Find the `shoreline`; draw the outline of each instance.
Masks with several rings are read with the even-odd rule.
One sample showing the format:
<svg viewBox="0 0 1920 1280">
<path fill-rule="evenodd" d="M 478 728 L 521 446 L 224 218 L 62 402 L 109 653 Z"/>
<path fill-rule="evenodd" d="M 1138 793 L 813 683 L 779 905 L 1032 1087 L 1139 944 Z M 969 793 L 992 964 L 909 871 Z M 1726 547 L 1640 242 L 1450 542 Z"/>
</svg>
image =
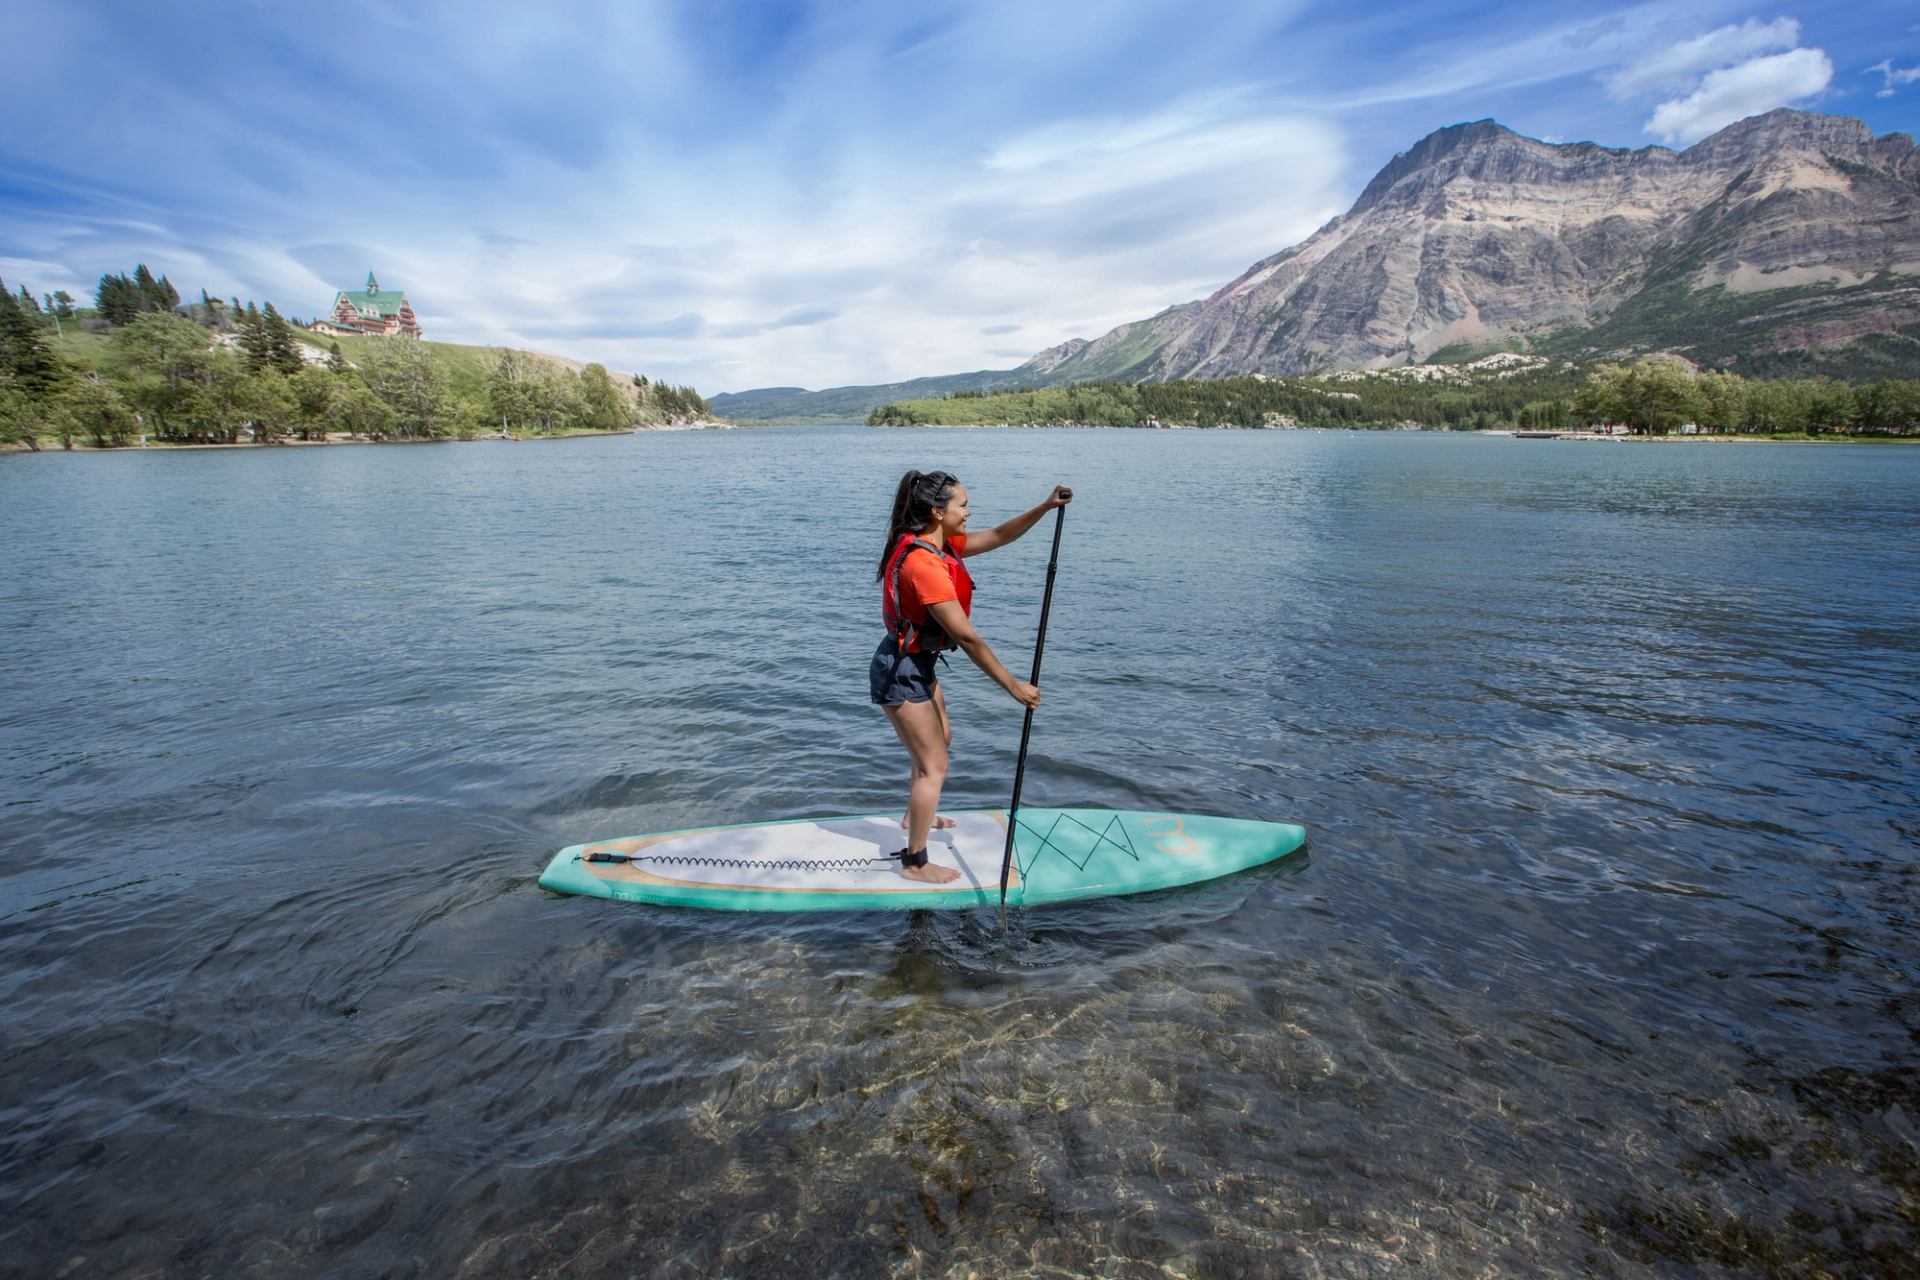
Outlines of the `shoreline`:
<svg viewBox="0 0 1920 1280">
<path fill-rule="evenodd" d="M 1539 432 L 1508 428 L 1457 431 L 1442 427 L 1411 427 L 1303 426 L 1277 427 L 1228 424 L 1206 427 L 1184 424 L 1122 426 L 1100 423 L 1035 423 L 975 422 L 967 423 L 890 423 L 866 424 L 869 429 L 919 430 L 940 429 L 994 429 L 1029 430 L 1054 428 L 1141 431 L 1199 431 L 1342 432 L 1354 434 L 1392 434 L 1415 433 L 1469 437 L 1520 438 L 1565 441 L 1631 443 L 1898 444 L 1920 444 L 1920 435 L 1875 435 L 1833 434 L 1814 436 L 1793 433 L 1765 434 L 1620 435 L 1595 432 Z M 770 422 L 763 425 L 830 425 L 826 424 L 783 424 Z"/>
<path fill-rule="evenodd" d="M 33 449 L 23 443 L 0 444 L 0 454 L 131 454 L 188 451 L 226 451 L 343 446 L 371 446 L 541 442 L 634 435 L 662 431 L 676 431 L 727 428 L 732 424 L 709 419 L 683 425 L 645 424 L 637 427 L 603 431 L 576 431 L 547 435 L 503 436 L 497 433 L 468 438 L 408 439 L 372 439 L 331 432 L 326 440 L 284 439 L 270 442 L 238 441 L 231 443 L 160 443 L 101 446 L 77 442 L 69 449 L 55 442 Z"/>
</svg>

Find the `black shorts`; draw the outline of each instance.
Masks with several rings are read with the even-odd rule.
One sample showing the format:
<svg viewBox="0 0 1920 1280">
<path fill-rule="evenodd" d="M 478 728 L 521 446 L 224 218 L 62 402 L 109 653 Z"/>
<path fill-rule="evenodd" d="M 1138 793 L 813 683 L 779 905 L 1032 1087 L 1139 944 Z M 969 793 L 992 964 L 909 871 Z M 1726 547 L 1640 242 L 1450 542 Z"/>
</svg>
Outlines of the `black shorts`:
<svg viewBox="0 0 1920 1280">
<path fill-rule="evenodd" d="M 876 652 L 870 668 L 870 693 L 873 704 L 884 706 L 898 706 L 905 702 L 925 702 L 932 698 L 937 682 L 934 666 L 939 656 L 936 652 L 899 654 L 894 637 L 889 636 L 884 639 Z"/>
</svg>

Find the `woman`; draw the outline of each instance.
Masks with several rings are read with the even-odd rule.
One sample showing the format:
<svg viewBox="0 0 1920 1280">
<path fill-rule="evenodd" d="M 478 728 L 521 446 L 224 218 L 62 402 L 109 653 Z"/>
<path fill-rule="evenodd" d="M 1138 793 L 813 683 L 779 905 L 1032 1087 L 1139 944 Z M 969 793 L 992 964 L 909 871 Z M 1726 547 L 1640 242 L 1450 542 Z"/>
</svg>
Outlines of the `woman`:
<svg viewBox="0 0 1920 1280">
<path fill-rule="evenodd" d="M 958 879 L 958 869 L 928 863 L 927 844 L 930 829 L 955 825 L 952 819 L 937 816 L 937 805 L 947 772 L 951 733 L 945 700 L 933 666 L 943 649 L 963 648 L 974 663 L 1017 701 L 1032 709 L 1040 702 L 1040 689 L 1011 675 L 969 622 L 973 582 L 962 560 L 1017 540 L 1048 511 L 1071 501 L 1071 490 L 1057 486 L 1042 504 L 992 529 L 969 536 L 966 530 L 969 513 L 967 491 L 951 473 L 907 471 L 898 485 L 877 577 L 883 588 L 883 616 L 889 633 L 876 652 L 870 675 L 872 701 L 883 707 L 912 761 L 909 803 L 903 822 L 909 838 L 898 856 L 905 877 L 937 885 Z"/>
</svg>

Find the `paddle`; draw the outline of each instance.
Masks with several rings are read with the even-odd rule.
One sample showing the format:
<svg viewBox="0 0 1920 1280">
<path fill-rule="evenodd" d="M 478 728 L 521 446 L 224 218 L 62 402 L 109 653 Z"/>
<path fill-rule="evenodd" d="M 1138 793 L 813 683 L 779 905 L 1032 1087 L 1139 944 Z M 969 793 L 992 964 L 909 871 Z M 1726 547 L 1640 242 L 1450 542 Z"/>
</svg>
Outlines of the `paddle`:
<svg viewBox="0 0 1920 1280">
<path fill-rule="evenodd" d="M 1000 911 L 1003 933 L 1007 930 L 1006 901 L 1014 848 L 1014 838 L 1034 710 L 1028 706 L 1025 714 L 1011 802 L 1008 812 L 1007 833 L 1000 879 Z M 1056 520 L 1039 623 L 1030 683 L 1038 685 L 1065 512 L 1065 503 L 1056 508 Z M 1062 496 L 1070 500 L 1072 490 L 1066 490 Z"/>
</svg>

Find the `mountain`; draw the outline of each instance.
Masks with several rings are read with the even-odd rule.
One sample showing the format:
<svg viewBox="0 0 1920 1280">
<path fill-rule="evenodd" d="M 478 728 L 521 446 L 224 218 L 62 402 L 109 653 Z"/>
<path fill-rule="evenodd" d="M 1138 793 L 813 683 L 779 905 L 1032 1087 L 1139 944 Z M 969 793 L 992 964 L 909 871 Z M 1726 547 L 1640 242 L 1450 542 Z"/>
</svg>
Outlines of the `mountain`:
<svg viewBox="0 0 1920 1280">
<path fill-rule="evenodd" d="M 1782 110 L 1736 123 L 1680 153 L 1656 146 L 1635 151 L 1527 139 L 1489 120 L 1439 130 L 1384 167 L 1351 208 L 1301 244 L 1260 262 L 1198 305 L 1111 332 L 1050 371 L 1054 377 L 1199 378 L 1331 368 L 1379 368 L 1506 347 L 1588 358 L 1663 349 L 1713 364 L 1780 363 L 1768 358 L 1845 348 L 1866 339 L 1870 348 L 1833 363 L 1920 362 L 1920 166 L 1908 135 L 1875 136 L 1860 120 Z"/>
<path fill-rule="evenodd" d="M 1664 350 L 1749 373 L 1911 374 L 1920 364 L 1920 156 L 1908 134 L 1876 135 L 1860 120 L 1781 109 L 1735 123 L 1683 151 L 1542 142 L 1486 120 L 1439 129 L 1385 165 L 1350 209 L 1297 245 L 1260 261 L 1208 298 L 1043 351 L 1018 368 L 896 385 L 810 393 L 869 407 L 906 397 L 901 388 L 959 379 L 945 391 L 1100 380 L 1156 380 L 1398 366 L 1512 349 L 1589 359 Z"/>
</svg>

